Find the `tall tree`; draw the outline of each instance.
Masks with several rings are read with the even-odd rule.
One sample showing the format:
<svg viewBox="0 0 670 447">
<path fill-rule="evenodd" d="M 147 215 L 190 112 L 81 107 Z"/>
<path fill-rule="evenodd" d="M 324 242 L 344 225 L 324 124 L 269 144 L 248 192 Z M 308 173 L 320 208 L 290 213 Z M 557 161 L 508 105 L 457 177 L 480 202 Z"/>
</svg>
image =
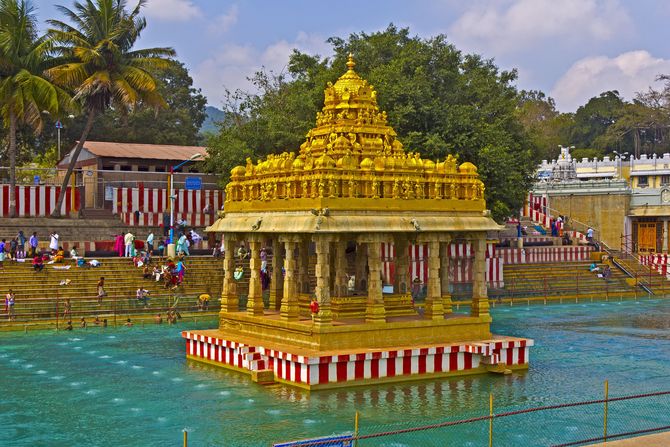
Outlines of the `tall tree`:
<svg viewBox="0 0 670 447">
<path fill-rule="evenodd" d="M 43 111 L 58 115 L 61 104 L 66 104 L 68 100 L 67 95 L 45 78 L 44 73 L 53 60 L 50 55 L 51 42 L 43 36 L 38 36 L 36 19 L 32 5 L 27 0 L 0 0 L 0 110 L 7 133 L 10 168 L 10 196 L 9 217 L 16 216 L 16 199 L 15 195 L 17 146 L 17 130 L 20 125 L 30 126 L 35 132 L 41 131 L 43 124 Z"/>
<path fill-rule="evenodd" d="M 54 82 L 71 90 L 86 116 L 86 120 L 80 139 L 69 157 L 69 163 L 53 215 L 58 218 L 69 180 L 79 155 L 98 116 L 111 106 L 116 109 L 130 111 L 140 104 L 156 110 L 167 107 L 165 100 L 159 93 L 156 80 L 152 73 L 159 69 L 166 69 L 170 63 L 168 59 L 176 54 L 172 48 L 133 49 L 146 25 L 146 20 L 139 14 L 145 1 L 141 0 L 128 12 L 126 0 L 87 0 L 83 2 L 76 1 L 72 9 L 62 6 L 57 7 L 73 24 L 55 20 L 47 21 L 53 27 L 49 31 L 51 38 L 61 45 L 57 48 L 65 62 L 47 71 Z"/>
</svg>

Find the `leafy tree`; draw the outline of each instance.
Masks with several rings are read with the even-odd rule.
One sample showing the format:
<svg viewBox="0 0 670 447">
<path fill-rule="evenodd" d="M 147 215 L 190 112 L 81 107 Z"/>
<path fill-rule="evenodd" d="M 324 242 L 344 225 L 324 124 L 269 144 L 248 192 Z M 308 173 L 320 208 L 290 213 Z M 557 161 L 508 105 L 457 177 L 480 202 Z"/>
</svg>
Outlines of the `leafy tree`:
<svg viewBox="0 0 670 447">
<path fill-rule="evenodd" d="M 600 139 L 607 131 L 610 126 L 614 124 L 624 108 L 624 102 L 617 91 L 608 91 L 602 93 L 597 97 L 592 98 L 584 105 L 578 108 L 574 116 L 574 125 L 571 136 L 571 144 L 580 147 L 596 147 L 611 150 L 615 150 L 611 146 L 610 141 L 606 139 Z"/>
<path fill-rule="evenodd" d="M 144 4 L 142 0 L 131 10 L 126 11 L 126 0 L 88 0 L 84 2 L 75 1 L 73 9 L 62 6 L 57 7 L 73 24 L 55 20 L 47 21 L 53 27 L 49 31 L 51 38 L 61 46 L 57 48 L 65 62 L 47 71 L 55 83 L 71 90 L 86 116 L 86 121 L 79 141 L 70 155 L 69 163 L 53 216 L 59 216 L 67 185 L 82 148 L 85 143 L 97 117 L 110 107 L 120 111 L 134 110 L 139 104 L 157 111 L 167 105 L 158 88 L 154 73 L 159 69 L 167 69 L 169 65 L 168 57 L 175 56 L 175 51 L 169 47 L 132 50 L 146 26 L 146 21 L 139 13 Z"/>
<path fill-rule="evenodd" d="M 570 142 L 570 133 L 574 124 L 574 120 L 572 114 L 561 113 L 556 110 L 554 100 L 540 91 L 521 91 L 518 106 L 516 113 L 519 120 L 525 131 L 538 158 L 548 160 L 557 157 L 559 152 L 558 145 L 564 145 Z"/>
<path fill-rule="evenodd" d="M 225 106 L 226 118 L 221 126 L 219 135 L 210 140 L 211 155 L 208 162 L 211 169 L 227 168 L 246 156 L 260 156 L 279 150 L 296 150 L 304 139 L 304 135 L 314 124 L 315 114 L 323 105 L 323 90 L 327 81 L 333 81 L 342 74 L 348 54 L 352 51 L 357 61 L 356 71 L 373 84 L 378 92 L 380 108 L 387 111 L 391 124 L 408 150 L 417 150 L 429 158 L 443 158 L 449 153 L 459 155 L 461 160 L 475 162 L 487 187 L 487 200 L 495 218 L 500 219 L 512 214 L 522 206 L 537 160 L 530 141 L 516 115 L 518 92 L 513 84 L 516 78 L 516 71 L 500 71 L 493 62 L 476 55 L 463 55 L 441 35 L 428 39 L 410 36 L 408 29 L 399 29 L 391 24 L 386 30 L 370 34 L 351 34 L 347 39 L 329 38 L 335 54 L 331 60 L 294 51 L 291 57 L 287 76 L 261 72 L 252 78 L 260 93 L 229 92 Z"/>
<path fill-rule="evenodd" d="M 50 52 L 50 42 L 43 36 L 37 36 L 37 25 L 33 7 L 26 0 L 0 0 L 0 111 L 7 131 L 10 172 L 10 198 L 9 217 L 16 216 L 16 199 L 15 195 L 17 150 L 17 130 L 20 125 L 28 126 L 36 132 L 42 131 L 43 123 L 43 110 L 56 115 L 61 109 L 61 104 L 66 104 L 68 99 L 66 94 L 46 79 L 43 74 L 51 62 Z"/>
<path fill-rule="evenodd" d="M 156 69 L 152 74 L 155 78 L 158 92 L 164 99 L 168 107 L 157 116 L 154 109 L 140 101 L 132 113 L 128 113 L 128 109 L 109 108 L 97 119 L 95 127 L 91 129 L 89 139 L 107 141 L 157 144 L 195 145 L 199 143 L 199 130 L 205 118 L 206 99 L 198 89 L 193 88 L 193 81 L 183 63 L 172 60 L 167 66 Z M 81 118 L 73 123 L 76 129 L 81 132 L 84 122 Z"/>
</svg>

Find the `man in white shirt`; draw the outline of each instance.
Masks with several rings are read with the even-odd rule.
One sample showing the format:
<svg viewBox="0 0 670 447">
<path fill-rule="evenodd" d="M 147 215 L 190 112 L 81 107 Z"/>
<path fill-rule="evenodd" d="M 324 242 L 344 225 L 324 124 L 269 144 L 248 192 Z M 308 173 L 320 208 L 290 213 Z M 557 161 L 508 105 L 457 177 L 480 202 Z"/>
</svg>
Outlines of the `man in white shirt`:
<svg viewBox="0 0 670 447">
<path fill-rule="evenodd" d="M 59 248 L 59 236 L 55 231 L 50 234 L 50 242 L 49 249 L 53 251 L 57 251 Z"/>
<path fill-rule="evenodd" d="M 151 231 L 147 237 L 146 242 L 147 248 L 147 252 L 152 254 L 153 253 L 154 245 L 153 247 L 154 241 L 154 235 Z"/>
<path fill-rule="evenodd" d="M 132 253 L 132 245 L 134 241 L 134 236 L 132 233 L 128 232 L 129 233 L 126 233 L 124 237 L 125 251 L 125 257 L 131 257 Z"/>
</svg>

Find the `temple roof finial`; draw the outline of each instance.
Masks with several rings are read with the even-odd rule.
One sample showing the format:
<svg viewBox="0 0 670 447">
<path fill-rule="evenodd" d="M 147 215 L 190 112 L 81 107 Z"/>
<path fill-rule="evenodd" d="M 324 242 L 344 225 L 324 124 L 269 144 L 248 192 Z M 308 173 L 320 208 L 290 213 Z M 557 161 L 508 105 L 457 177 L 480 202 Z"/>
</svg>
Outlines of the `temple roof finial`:
<svg viewBox="0 0 670 447">
<path fill-rule="evenodd" d="M 353 54 L 350 52 L 348 56 L 348 60 L 346 64 L 349 70 L 353 70 L 356 64 L 353 57 Z"/>
</svg>

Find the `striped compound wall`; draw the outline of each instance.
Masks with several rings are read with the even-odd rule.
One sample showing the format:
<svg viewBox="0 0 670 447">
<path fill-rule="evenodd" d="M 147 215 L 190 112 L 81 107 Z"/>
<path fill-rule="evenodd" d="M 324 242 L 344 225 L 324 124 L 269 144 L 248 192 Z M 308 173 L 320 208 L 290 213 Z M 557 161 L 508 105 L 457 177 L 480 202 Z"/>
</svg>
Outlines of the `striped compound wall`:
<svg viewBox="0 0 670 447">
<path fill-rule="evenodd" d="M 453 284 L 465 284 L 473 282 L 473 263 L 474 253 L 469 243 L 454 243 L 449 245 L 448 253 L 449 257 L 449 281 Z M 428 279 L 428 263 L 429 247 L 424 244 L 410 244 L 408 248 L 409 254 L 409 274 L 411 279 L 418 278 L 425 284 Z M 486 260 L 486 277 L 488 286 L 494 288 L 504 287 L 503 268 L 504 261 L 497 256 L 495 245 L 491 243 L 487 245 Z M 381 253 L 383 262 L 382 273 L 386 283 L 393 284 L 395 277 L 395 248 L 393 244 L 383 243 Z"/>
<path fill-rule="evenodd" d="M 640 264 L 650 266 L 660 274 L 668 277 L 668 268 L 669 254 L 652 254 L 650 255 L 646 255 L 640 256 Z"/>
<path fill-rule="evenodd" d="M 168 209 L 167 189 L 147 188 L 140 187 L 138 188 L 113 188 L 112 195 L 112 210 L 114 214 L 131 213 L 138 211 L 145 213 L 161 213 Z M 200 191 L 177 189 L 175 192 L 175 213 L 201 213 L 208 203 L 211 209 L 216 210 L 220 210 L 224 202 L 223 191 L 217 190 L 204 190 Z"/>
<path fill-rule="evenodd" d="M 16 186 L 15 189 L 17 205 L 17 215 L 20 217 L 42 217 L 49 216 L 55 208 L 56 203 L 61 187 L 41 185 L 39 186 Z M 10 185 L 0 185 L 0 217 L 5 217 L 9 216 L 10 201 Z M 67 187 L 66 194 L 61 209 L 61 215 L 69 214 L 72 209 L 72 202 L 71 187 Z M 80 210 L 80 191 L 78 187 L 75 190 L 75 209 Z"/>
<path fill-rule="evenodd" d="M 590 260 L 591 253 L 595 249 L 591 246 L 547 246 L 543 247 L 509 248 L 500 248 L 496 251 L 505 265 L 515 264 L 538 263 L 547 263 L 570 262 Z"/>
<path fill-rule="evenodd" d="M 415 380 L 439 376 L 484 372 L 487 366 L 502 364 L 511 369 L 527 368 L 529 360 L 529 348 L 534 345 L 533 340 L 507 337 L 486 341 L 468 343 L 464 342 L 430 347 L 400 350 L 383 350 L 361 353 L 309 357 L 226 340 L 209 334 L 219 334 L 218 331 L 196 332 L 184 331 L 181 336 L 186 340 L 186 350 L 188 358 L 248 373 L 263 370 L 273 370 L 275 381 L 283 382 L 309 389 L 321 389 L 389 381 Z"/>
</svg>

